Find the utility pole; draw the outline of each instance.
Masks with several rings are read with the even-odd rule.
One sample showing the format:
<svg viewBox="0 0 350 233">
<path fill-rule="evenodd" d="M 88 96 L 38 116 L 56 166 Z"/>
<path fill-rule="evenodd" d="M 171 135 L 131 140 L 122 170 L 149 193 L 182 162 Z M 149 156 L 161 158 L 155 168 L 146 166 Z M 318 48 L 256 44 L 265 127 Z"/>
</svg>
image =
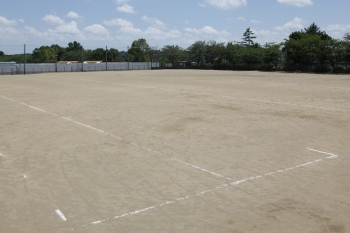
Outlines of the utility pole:
<svg viewBox="0 0 350 233">
<path fill-rule="evenodd" d="M 129 69 L 129 46 L 127 46 L 127 53 L 128 67 L 128 71 Z"/>
<path fill-rule="evenodd" d="M 24 75 L 26 75 L 26 44 L 24 44 Z"/>
<path fill-rule="evenodd" d="M 55 72 L 57 72 L 57 44 L 55 47 Z"/>
<path fill-rule="evenodd" d="M 83 47 L 82 45 L 82 49 L 81 53 L 82 51 L 81 55 L 81 59 L 82 67 L 81 66 L 82 70 L 82 73 L 84 71 L 83 66 L 83 62 L 84 64 L 83 59 L 84 61 L 83 54 L 83 50 L 84 52 Z"/>
<path fill-rule="evenodd" d="M 107 59 L 107 45 L 106 48 L 106 72 L 107 70 L 107 62 L 108 64 Z"/>
</svg>

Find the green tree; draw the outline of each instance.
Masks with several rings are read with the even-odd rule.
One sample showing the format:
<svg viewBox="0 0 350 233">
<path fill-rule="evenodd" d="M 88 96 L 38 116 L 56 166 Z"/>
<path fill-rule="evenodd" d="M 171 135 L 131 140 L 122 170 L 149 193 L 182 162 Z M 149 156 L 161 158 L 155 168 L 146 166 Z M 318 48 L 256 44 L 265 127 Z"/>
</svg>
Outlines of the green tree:
<svg viewBox="0 0 350 233">
<path fill-rule="evenodd" d="M 82 46 L 79 42 L 73 41 L 75 42 L 72 42 L 68 43 L 68 47 L 65 48 L 65 52 L 61 55 L 60 60 L 69 61 L 79 61 L 81 62 L 83 58 L 82 55 L 83 57 L 84 50 Z"/>
<path fill-rule="evenodd" d="M 123 59 L 121 53 L 116 49 L 113 48 L 109 49 L 109 50 L 107 54 L 107 58 L 109 62 L 119 62 L 123 61 Z"/>
<path fill-rule="evenodd" d="M 321 31 L 319 27 L 314 23 L 307 28 L 301 31 L 294 32 L 289 35 L 289 39 L 286 39 L 283 44 L 284 46 L 283 51 L 286 55 L 286 59 L 287 63 L 293 64 L 304 65 L 312 65 L 315 60 L 318 59 L 322 65 L 327 59 L 327 54 L 329 50 L 329 46 L 326 45 L 333 39 L 325 32 Z"/>
<path fill-rule="evenodd" d="M 330 40 L 322 41 L 322 46 L 324 47 L 323 52 L 324 50 L 324 55 L 331 66 L 334 71 L 334 69 L 336 64 L 339 62 L 343 61 L 346 55 L 346 50 L 344 42 L 339 40 L 331 39 L 333 40 Z"/>
<path fill-rule="evenodd" d="M 55 62 L 56 58 L 55 57 L 55 51 L 52 47 L 46 46 L 41 46 L 40 48 L 36 48 L 33 50 L 32 57 L 34 62 L 37 63 L 50 63 Z"/>
<path fill-rule="evenodd" d="M 225 59 L 228 61 L 229 65 L 237 65 L 241 63 L 242 63 L 241 56 L 241 50 L 242 50 L 244 46 L 240 43 L 236 43 L 228 42 L 225 49 Z"/>
<path fill-rule="evenodd" d="M 137 40 L 136 40 L 132 43 L 131 47 L 128 51 L 129 61 L 132 62 L 144 62 L 148 61 L 148 52 L 149 46 L 146 40 L 142 38 Z"/>
<path fill-rule="evenodd" d="M 174 66 L 177 66 L 178 62 L 184 59 L 184 50 L 180 47 L 177 45 L 167 45 L 162 48 L 161 53 L 163 60 L 162 58 L 163 63 L 170 63 Z"/>
<path fill-rule="evenodd" d="M 105 60 L 106 56 L 106 50 L 102 48 L 98 48 L 92 51 L 92 60 L 103 61 L 105 62 L 106 58 Z"/>
<path fill-rule="evenodd" d="M 205 44 L 205 58 L 206 60 L 210 65 L 212 67 L 215 65 L 219 65 L 224 57 L 225 44 L 223 43 L 217 43 L 216 41 L 212 40 Z"/>
<path fill-rule="evenodd" d="M 188 53 L 191 59 L 196 61 L 197 66 L 203 66 L 204 64 L 204 55 L 206 51 L 205 52 L 205 48 L 206 42 L 204 41 L 196 41 L 195 43 L 188 47 Z"/>
<path fill-rule="evenodd" d="M 350 63 L 350 33 L 346 33 L 343 38 L 344 39 L 343 42 L 344 50 L 345 52 L 344 56 L 344 60 Z"/>
<path fill-rule="evenodd" d="M 75 41 L 73 42 L 68 43 L 68 47 L 66 49 L 67 52 L 76 51 L 81 51 L 83 49 L 82 45 L 78 42 Z"/>
<path fill-rule="evenodd" d="M 255 44 L 254 43 L 253 39 L 256 39 L 257 38 L 251 30 L 250 28 L 251 27 L 247 28 L 243 35 L 243 39 L 242 37 L 243 41 L 240 43 L 250 46 L 251 44 Z"/>
<path fill-rule="evenodd" d="M 267 64 L 273 64 L 276 68 L 278 64 L 278 63 L 281 59 L 282 53 L 280 44 L 270 43 L 266 43 L 263 50 L 263 61 Z"/>
<path fill-rule="evenodd" d="M 0 56 L 4 56 L 6 54 L 2 51 L 0 51 Z"/>
</svg>

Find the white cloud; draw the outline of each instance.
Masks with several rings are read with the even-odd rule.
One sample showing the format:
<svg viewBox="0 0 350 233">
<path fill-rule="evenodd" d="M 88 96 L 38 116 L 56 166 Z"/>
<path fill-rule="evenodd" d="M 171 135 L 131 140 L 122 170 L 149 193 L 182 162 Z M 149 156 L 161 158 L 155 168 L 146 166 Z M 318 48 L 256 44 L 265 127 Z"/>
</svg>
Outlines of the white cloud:
<svg viewBox="0 0 350 233">
<path fill-rule="evenodd" d="M 238 20 L 242 21 L 246 21 L 246 19 L 245 18 L 240 16 L 238 19 Z"/>
<path fill-rule="evenodd" d="M 129 21 L 125 20 L 121 18 L 116 18 L 118 19 L 114 19 L 107 21 L 103 21 L 104 24 L 108 26 L 112 26 L 129 27 L 133 27 L 133 23 Z"/>
<path fill-rule="evenodd" d="M 8 20 L 7 18 L 0 16 L 0 25 L 7 26 L 13 26 L 17 25 L 17 21 L 15 20 Z"/>
<path fill-rule="evenodd" d="M 295 17 L 292 21 L 288 22 L 282 26 L 279 26 L 274 29 L 278 30 L 291 31 L 300 30 L 304 28 L 304 26 L 303 24 L 307 22 L 301 18 Z"/>
<path fill-rule="evenodd" d="M 262 44 L 273 42 L 278 42 L 283 41 L 283 40 L 286 36 L 288 33 L 283 32 L 279 32 L 266 30 L 257 30 L 251 29 L 257 38 L 255 41 L 258 42 Z"/>
<path fill-rule="evenodd" d="M 102 26 L 103 25 L 97 24 L 93 24 L 93 25 L 85 27 L 85 29 L 84 30 L 91 33 L 95 34 L 106 35 L 110 35 L 107 29 Z"/>
<path fill-rule="evenodd" d="M 313 4 L 312 0 L 276 0 L 280 3 L 286 4 L 299 7 L 303 7 L 307 5 L 313 5 Z"/>
<path fill-rule="evenodd" d="M 165 27 L 165 24 L 161 21 L 156 18 L 152 18 L 145 16 L 143 16 L 142 19 L 143 20 L 151 24 L 152 24 L 157 27 Z"/>
<path fill-rule="evenodd" d="M 128 34 L 141 34 L 142 32 L 142 30 L 137 28 L 131 27 L 121 27 L 118 32 Z"/>
<path fill-rule="evenodd" d="M 350 24 L 347 25 L 343 24 L 333 24 L 321 29 L 325 30 L 330 36 L 331 36 L 338 39 L 342 39 L 345 33 L 350 31 Z"/>
<path fill-rule="evenodd" d="M 338 24 L 333 24 L 328 26 L 324 29 L 327 31 L 340 31 L 344 32 L 350 30 L 350 25 Z"/>
<path fill-rule="evenodd" d="M 133 7 L 127 4 L 124 4 L 124 5 L 117 7 L 117 10 L 121 12 L 130 13 L 136 13 L 133 8 Z"/>
<path fill-rule="evenodd" d="M 116 0 L 114 1 L 118 4 L 122 4 L 127 2 L 130 0 Z"/>
<path fill-rule="evenodd" d="M 72 22 L 57 26 L 55 29 L 49 29 L 43 33 L 39 34 L 39 36 L 45 39 L 52 40 L 59 40 L 63 41 L 70 40 L 85 40 L 87 39 L 84 33 L 78 29 L 77 24 L 74 20 Z"/>
<path fill-rule="evenodd" d="M 53 15 L 47 15 L 42 19 L 45 20 L 47 22 L 58 25 L 62 25 L 65 24 L 65 21 L 60 18 L 60 17 Z"/>
<path fill-rule="evenodd" d="M 248 0 L 205 0 L 205 2 L 211 5 L 221 9 L 225 9 L 236 8 L 246 5 L 247 1 Z"/>
<path fill-rule="evenodd" d="M 75 12 L 71 11 L 68 13 L 67 13 L 66 17 L 70 18 L 77 19 L 81 18 L 81 16 L 79 16 L 79 14 Z"/>
<path fill-rule="evenodd" d="M 262 22 L 258 20 L 251 20 L 251 23 L 256 24 L 262 24 Z"/>
<path fill-rule="evenodd" d="M 203 8 L 207 6 L 206 5 L 202 3 L 198 3 L 199 6 Z"/>
<path fill-rule="evenodd" d="M 89 26 L 85 27 L 84 31 L 86 31 L 88 39 L 97 40 L 111 40 L 112 38 L 110 35 L 110 34 L 107 29 L 102 26 L 103 25 L 97 24 L 96 24 Z"/>
<path fill-rule="evenodd" d="M 25 23 L 25 20 L 23 19 L 18 19 L 19 22 L 24 23 Z"/>
<path fill-rule="evenodd" d="M 11 41 L 19 39 L 22 35 L 19 31 L 19 30 L 14 27 L 3 26 L 0 22 L 0 32 L 1 30 L 0 37 L 0 41 L 2 40 L 6 41 L 7 40 L 11 40 Z"/>
<path fill-rule="evenodd" d="M 210 26 L 206 26 L 201 29 L 189 28 L 185 28 L 184 31 L 191 33 L 198 34 L 202 34 L 204 33 L 209 34 L 207 33 L 211 34 L 214 34 L 218 33 L 215 29 Z"/>
</svg>

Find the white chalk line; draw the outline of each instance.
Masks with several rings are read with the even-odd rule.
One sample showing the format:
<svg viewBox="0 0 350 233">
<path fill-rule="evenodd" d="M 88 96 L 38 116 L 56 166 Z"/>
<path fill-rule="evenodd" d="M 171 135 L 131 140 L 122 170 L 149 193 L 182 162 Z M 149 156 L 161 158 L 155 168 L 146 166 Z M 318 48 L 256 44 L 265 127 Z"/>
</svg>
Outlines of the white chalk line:
<svg viewBox="0 0 350 233">
<path fill-rule="evenodd" d="M 308 149 L 308 150 L 319 153 L 329 155 L 331 156 L 327 157 L 327 159 L 332 159 L 340 157 L 339 156 L 334 154 L 322 151 L 309 148 Z"/>
<path fill-rule="evenodd" d="M 175 199 L 171 201 L 164 202 L 160 204 L 155 205 L 145 208 L 137 210 L 120 215 L 102 220 L 99 220 L 91 222 L 82 226 L 82 227 L 86 227 L 92 225 L 96 225 L 109 221 L 113 220 L 132 216 L 141 213 L 149 211 L 153 209 L 158 208 L 178 202 L 186 200 L 190 198 L 197 197 L 201 196 L 207 193 L 213 192 L 220 189 L 231 186 L 237 186 L 244 183 L 255 180 L 270 176 L 276 175 L 277 174 L 286 172 L 303 167 L 318 163 L 327 159 L 329 159 L 338 158 L 339 156 L 335 157 L 331 156 L 333 157 L 327 157 L 323 159 L 319 159 L 309 162 L 292 167 L 281 170 L 278 170 L 274 172 L 267 173 L 263 175 L 254 176 L 249 178 L 244 179 L 233 182 L 216 187 L 213 189 L 206 190 L 193 195 L 191 195 L 184 197 Z M 314 150 L 317 152 L 319 151 Z"/>
<path fill-rule="evenodd" d="M 67 221 L 67 219 L 63 213 L 58 209 L 55 211 L 63 221 Z"/>
<path fill-rule="evenodd" d="M 263 100 L 251 98 L 247 98 L 241 97 L 222 95 L 218 95 L 207 93 L 201 92 L 197 92 L 182 90 L 154 87 L 148 86 L 144 86 L 125 84 L 120 84 L 108 82 L 94 81 L 93 80 L 79 79 L 79 80 L 83 81 L 99 83 L 110 84 L 125 86 L 136 87 L 136 88 L 157 89 L 167 91 L 179 92 L 186 93 L 209 96 L 213 96 L 225 98 L 229 98 L 241 100 L 258 102 L 267 103 L 277 104 L 293 106 L 298 106 L 310 108 L 327 110 L 338 111 L 349 112 L 350 110 L 348 110 L 333 108 L 322 107 L 309 105 L 296 104 L 292 103 L 277 101 Z"/>
<path fill-rule="evenodd" d="M 4 157 L 5 156 L 1 153 L 0 152 L 0 157 Z"/>
<path fill-rule="evenodd" d="M 56 114 L 48 112 L 44 110 L 24 103 L 4 96 L 0 95 L 0 97 L 4 98 L 13 102 L 22 104 L 35 110 L 57 117 L 61 118 L 65 120 L 76 124 L 109 136 L 122 142 L 131 145 L 135 146 L 145 151 L 154 153 L 158 155 L 161 155 L 165 157 L 168 157 L 172 160 L 187 166 L 194 168 L 198 170 L 218 177 L 223 178 L 230 180 L 230 178 L 227 178 L 221 175 L 203 168 L 187 163 L 175 158 L 171 158 L 171 157 L 165 154 L 160 152 L 137 144 L 132 142 L 129 142 L 122 138 L 114 135 L 112 134 L 96 128 L 83 123 L 79 122 L 67 117 L 60 116 Z"/>
</svg>

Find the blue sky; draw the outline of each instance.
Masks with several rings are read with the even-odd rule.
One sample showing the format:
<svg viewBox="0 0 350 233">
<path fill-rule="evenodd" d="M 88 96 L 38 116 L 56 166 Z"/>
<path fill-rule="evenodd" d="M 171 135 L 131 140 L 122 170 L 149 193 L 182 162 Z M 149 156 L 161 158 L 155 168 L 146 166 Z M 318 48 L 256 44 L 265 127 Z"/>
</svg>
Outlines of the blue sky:
<svg viewBox="0 0 350 233">
<path fill-rule="evenodd" d="M 6 53 L 20 53 L 24 44 L 27 44 L 27 52 L 42 45 L 58 44 L 65 47 L 68 43 L 75 40 L 79 42 L 86 48 L 93 49 L 106 46 L 116 48 L 121 51 L 131 45 L 132 41 L 144 37 L 151 46 L 156 46 L 160 49 L 165 45 L 174 44 L 186 48 L 196 41 L 201 40 L 222 42 L 239 41 L 246 28 L 250 27 L 257 37 L 256 41 L 260 43 L 271 42 L 281 42 L 292 32 L 308 26 L 314 22 L 331 36 L 340 39 L 346 32 L 350 32 L 350 0 L 204 0 L 178 0 L 174 1 L 164 0 L 64 0 L 56 1 L 42 0 L 1 0 L 0 17 L 0 50 Z"/>
</svg>

